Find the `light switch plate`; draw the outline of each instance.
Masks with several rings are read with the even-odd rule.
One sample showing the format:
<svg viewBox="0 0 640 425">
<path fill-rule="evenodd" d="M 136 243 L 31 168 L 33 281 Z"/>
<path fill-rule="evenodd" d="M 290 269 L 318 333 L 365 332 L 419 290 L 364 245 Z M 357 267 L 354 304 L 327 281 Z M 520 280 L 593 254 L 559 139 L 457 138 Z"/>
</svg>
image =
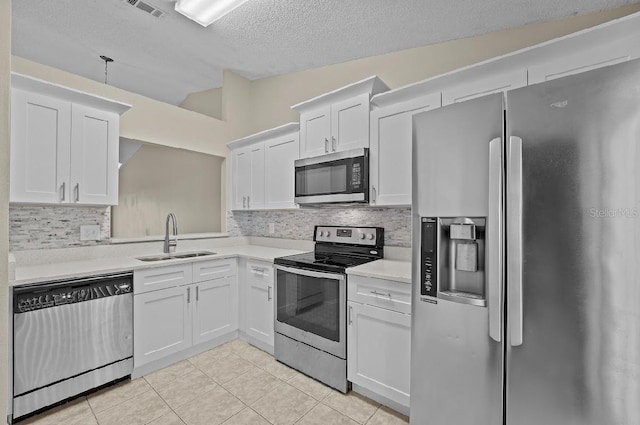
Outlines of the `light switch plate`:
<svg viewBox="0 0 640 425">
<path fill-rule="evenodd" d="M 273 223 L 269 223 L 268 226 L 269 234 L 274 234 L 275 232 L 275 224 Z"/>
<path fill-rule="evenodd" d="M 100 241 L 100 225 L 80 225 L 80 241 Z"/>
</svg>

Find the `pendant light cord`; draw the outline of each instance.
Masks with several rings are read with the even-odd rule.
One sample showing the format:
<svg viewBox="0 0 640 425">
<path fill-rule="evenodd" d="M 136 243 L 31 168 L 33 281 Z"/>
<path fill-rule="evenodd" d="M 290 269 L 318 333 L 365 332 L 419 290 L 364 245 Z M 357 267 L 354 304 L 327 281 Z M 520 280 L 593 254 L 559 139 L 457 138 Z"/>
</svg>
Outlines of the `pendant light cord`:
<svg viewBox="0 0 640 425">
<path fill-rule="evenodd" d="M 100 57 L 105 63 L 105 69 L 104 84 L 108 84 L 108 63 L 114 61 L 113 59 L 104 55 L 101 55 Z"/>
</svg>

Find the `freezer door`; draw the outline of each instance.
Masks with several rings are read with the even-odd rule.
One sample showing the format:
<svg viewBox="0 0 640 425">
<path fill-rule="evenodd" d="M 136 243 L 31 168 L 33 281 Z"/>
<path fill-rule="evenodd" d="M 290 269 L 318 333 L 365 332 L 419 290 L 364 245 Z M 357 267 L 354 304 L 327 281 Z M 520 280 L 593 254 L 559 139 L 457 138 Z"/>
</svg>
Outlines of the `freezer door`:
<svg viewBox="0 0 640 425">
<path fill-rule="evenodd" d="M 493 425 L 502 423 L 503 346 L 501 340 L 501 272 L 491 267 L 493 257 L 500 261 L 500 236 L 503 115 L 503 95 L 496 94 L 413 116 L 413 295 L 412 310 L 411 425 Z M 478 263 L 465 258 L 465 264 L 460 267 L 460 277 L 484 274 L 484 289 L 476 290 L 475 298 L 467 293 L 473 285 L 464 288 L 452 285 L 444 296 L 441 279 L 436 277 L 436 287 L 429 290 L 431 296 L 422 294 L 421 240 L 424 234 L 425 249 L 435 246 L 425 242 L 433 233 L 432 229 L 421 230 L 424 217 L 426 224 L 435 223 L 437 235 L 446 234 L 442 226 L 463 217 L 482 227 L 486 222 L 486 234 L 480 237 L 481 227 L 475 228 L 463 223 L 447 234 L 461 239 L 465 249 L 457 252 L 481 256 L 486 246 L 485 261 Z M 485 245 L 467 245 L 465 239 L 484 238 Z M 436 268 L 446 252 L 445 248 L 431 263 Z M 444 267 L 434 274 L 444 277 L 449 271 Z M 489 269 L 498 275 L 491 280 Z M 497 326 L 490 326 L 491 319 L 497 320 Z M 438 236 L 438 248 L 444 241 Z M 490 174 L 490 161 L 494 166 Z"/>
<path fill-rule="evenodd" d="M 506 425 L 640 425 L 640 63 L 634 61 L 509 92 L 507 103 L 507 131 L 510 136 L 507 148 L 507 229 L 508 333 L 506 379 Z"/>
</svg>

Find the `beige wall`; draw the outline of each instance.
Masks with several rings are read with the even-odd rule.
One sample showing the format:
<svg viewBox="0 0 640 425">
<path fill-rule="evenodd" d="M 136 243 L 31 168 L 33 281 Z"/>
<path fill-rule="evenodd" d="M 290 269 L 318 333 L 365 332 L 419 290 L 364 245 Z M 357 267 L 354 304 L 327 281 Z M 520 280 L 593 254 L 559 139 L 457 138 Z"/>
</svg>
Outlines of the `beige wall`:
<svg viewBox="0 0 640 425">
<path fill-rule="evenodd" d="M 596 13 L 531 25 L 505 31 L 382 55 L 352 61 L 320 68 L 277 76 L 253 81 L 251 85 L 252 133 L 275 127 L 299 119 L 297 113 L 291 110 L 290 106 L 372 75 L 377 75 L 392 88 L 396 88 L 545 41 L 561 36 L 639 11 L 640 3 L 608 11 Z"/>
<path fill-rule="evenodd" d="M 7 309 L 8 303 L 8 232 L 9 168 L 9 115 L 11 47 L 10 39 L 11 33 L 11 0 L 0 0 L 0 422 L 5 420 L 7 413 L 7 395 L 8 337 L 7 331 L 8 323 L 8 313 Z"/>
<path fill-rule="evenodd" d="M 217 119 L 222 119 L 222 88 L 215 88 L 213 89 L 192 93 L 187 96 L 179 106 L 189 110 L 198 112 Z"/>
<path fill-rule="evenodd" d="M 192 233 L 217 232 L 221 231 L 220 201 L 221 197 L 221 168 L 224 158 L 185 150 L 153 145 L 143 145 L 138 151 L 120 170 L 119 205 L 111 209 L 112 237 L 121 238 L 160 235 L 164 235 L 166 215 L 171 211 L 177 216 L 179 234 Z"/>
</svg>

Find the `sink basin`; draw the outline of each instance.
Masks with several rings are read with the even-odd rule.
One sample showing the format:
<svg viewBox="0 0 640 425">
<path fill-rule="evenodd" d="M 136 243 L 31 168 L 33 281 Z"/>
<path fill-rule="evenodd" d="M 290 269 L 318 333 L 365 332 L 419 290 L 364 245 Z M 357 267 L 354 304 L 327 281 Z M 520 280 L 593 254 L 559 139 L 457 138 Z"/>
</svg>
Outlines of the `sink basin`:
<svg viewBox="0 0 640 425">
<path fill-rule="evenodd" d="M 181 259 L 199 257 L 204 256 L 215 255 L 215 252 L 205 251 L 196 251 L 198 252 L 178 253 L 164 254 L 151 256 L 141 257 L 137 257 L 138 260 L 147 262 L 168 260 L 177 259 Z"/>
</svg>

